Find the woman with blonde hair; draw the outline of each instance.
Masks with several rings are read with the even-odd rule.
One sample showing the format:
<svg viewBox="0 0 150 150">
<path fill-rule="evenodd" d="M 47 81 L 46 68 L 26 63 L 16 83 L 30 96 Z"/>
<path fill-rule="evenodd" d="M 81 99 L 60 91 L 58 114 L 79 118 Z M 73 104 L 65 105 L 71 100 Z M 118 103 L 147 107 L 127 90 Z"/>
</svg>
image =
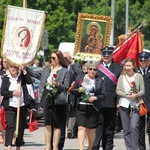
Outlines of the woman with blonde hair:
<svg viewBox="0 0 150 150">
<path fill-rule="evenodd" d="M 145 92 L 143 77 L 140 73 L 137 73 L 137 67 L 135 62 L 134 59 L 130 58 L 127 58 L 125 61 L 123 68 L 123 71 L 118 80 L 116 92 L 119 96 L 120 98 L 118 103 L 117 106 L 119 110 L 122 124 L 124 136 L 125 144 L 127 149 L 130 150 L 138 150 L 138 146 L 139 128 L 139 121 L 140 117 L 139 110 L 139 105 L 138 98 L 142 96 Z"/>
<path fill-rule="evenodd" d="M 87 65 L 87 72 L 85 75 L 84 73 L 80 75 L 76 78 L 74 86 L 71 92 L 71 93 L 75 95 L 77 99 L 77 105 L 76 114 L 78 129 L 78 133 L 79 149 L 82 150 L 83 150 L 84 145 L 85 135 L 87 135 L 89 143 L 89 145 L 88 150 L 92 150 L 93 143 L 95 138 L 95 130 L 97 126 L 100 114 L 99 115 L 101 108 L 101 101 L 105 99 L 105 93 L 103 81 L 100 77 L 99 79 L 96 75 L 97 73 L 97 62 L 93 61 L 89 61 L 86 65 Z"/>
<path fill-rule="evenodd" d="M 26 122 L 27 110 L 28 107 L 30 103 L 28 97 L 27 91 L 26 84 L 30 84 L 32 83 L 32 79 L 31 78 L 26 71 L 24 66 L 22 65 L 19 67 L 9 64 L 8 66 L 9 70 L 9 74 L 4 76 L 2 82 L 1 90 L 1 94 L 3 97 L 2 105 L 5 109 L 6 120 L 7 124 L 6 130 L 5 141 L 5 145 L 7 148 L 7 150 L 12 150 L 12 142 L 14 135 L 15 128 L 17 115 L 18 101 L 18 97 L 20 97 L 20 112 L 19 127 L 18 136 L 16 139 L 16 150 L 20 150 L 20 148 L 22 144 L 23 136 Z M 20 86 L 21 83 L 21 88 Z"/>
</svg>

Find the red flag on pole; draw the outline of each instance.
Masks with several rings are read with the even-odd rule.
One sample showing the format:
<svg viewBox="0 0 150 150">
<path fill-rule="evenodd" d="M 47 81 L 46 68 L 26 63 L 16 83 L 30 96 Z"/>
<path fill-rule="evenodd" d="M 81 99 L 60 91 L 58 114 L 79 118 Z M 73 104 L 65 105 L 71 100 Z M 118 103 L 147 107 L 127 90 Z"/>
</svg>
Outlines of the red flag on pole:
<svg viewBox="0 0 150 150">
<path fill-rule="evenodd" d="M 121 46 L 117 47 L 118 48 L 114 50 L 113 56 L 113 60 L 118 63 L 120 64 L 124 64 L 123 63 L 126 58 L 133 58 L 136 62 L 137 66 L 139 64 L 138 61 L 138 55 L 141 51 L 142 52 L 141 34 L 140 32 L 133 34 L 128 40 L 124 42 Z"/>
</svg>

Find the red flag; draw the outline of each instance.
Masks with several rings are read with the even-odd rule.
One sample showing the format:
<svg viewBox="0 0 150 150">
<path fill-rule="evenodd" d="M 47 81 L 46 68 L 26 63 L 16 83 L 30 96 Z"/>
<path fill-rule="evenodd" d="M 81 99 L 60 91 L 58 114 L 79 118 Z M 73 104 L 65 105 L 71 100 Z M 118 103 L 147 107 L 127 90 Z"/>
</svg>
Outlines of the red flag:
<svg viewBox="0 0 150 150">
<path fill-rule="evenodd" d="M 123 63 L 126 58 L 133 58 L 135 60 L 137 65 L 139 65 L 138 60 L 138 55 L 141 51 L 142 53 L 141 38 L 141 33 L 138 32 L 131 36 L 131 38 L 130 38 L 126 41 L 120 46 L 115 50 L 114 51 L 113 56 L 113 60 L 118 63 L 120 64 L 124 64 Z"/>
</svg>

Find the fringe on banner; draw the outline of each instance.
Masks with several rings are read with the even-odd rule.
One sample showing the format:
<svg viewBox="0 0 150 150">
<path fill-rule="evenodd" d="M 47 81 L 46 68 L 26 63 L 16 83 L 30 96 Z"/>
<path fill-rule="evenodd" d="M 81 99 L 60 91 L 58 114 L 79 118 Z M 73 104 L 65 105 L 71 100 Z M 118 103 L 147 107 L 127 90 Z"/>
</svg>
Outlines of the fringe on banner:
<svg viewBox="0 0 150 150">
<path fill-rule="evenodd" d="M 46 15 L 45 13 L 42 21 L 42 26 L 40 35 L 37 48 L 39 49 L 40 47 L 41 42 L 43 34 L 44 29 L 44 25 L 46 17 Z M 37 54 L 39 52 L 37 51 L 35 56 L 35 58 Z M 34 59 L 33 58 L 33 60 L 34 60 Z"/>
</svg>

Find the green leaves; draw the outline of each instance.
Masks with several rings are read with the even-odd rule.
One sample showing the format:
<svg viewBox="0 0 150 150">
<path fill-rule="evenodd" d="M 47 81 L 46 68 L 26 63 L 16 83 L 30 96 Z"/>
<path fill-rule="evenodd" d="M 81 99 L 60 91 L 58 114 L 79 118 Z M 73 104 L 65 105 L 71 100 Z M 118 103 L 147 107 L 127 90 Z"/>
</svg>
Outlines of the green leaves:
<svg viewBox="0 0 150 150">
<path fill-rule="evenodd" d="M 45 85 L 48 90 L 49 90 L 49 94 L 46 95 L 51 97 L 54 96 L 52 97 L 56 96 L 57 92 L 58 92 L 58 88 L 54 86 L 49 83 L 46 83 Z"/>
<path fill-rule="evenodd" d="M 79 90 L 78 88 L 79 93 L 81 93 L 81 97 L 82 101 L 88 101 L 89 99 L 89 97 L 86 93 L 86 91 L 84 87 L 81 88 L 81 86 Z"/>
<path fill-rule="evenodd" d="M 111 16 L 111 5 L 110 0 L 58 0 L 60 1 L 52 0 L 27 0 L 27 7 L 33 9 L 42 10 L 46 12 L 46 18 L 45 27 L 48 31 L 49 37 L 49 50 L 45 51 L 45 59 L 49 57 L 49 53 L 53 50 L 51 49 L 57 49 L 60 43 L 63 42 L 75 42 L 75 38 L 76 30 L 77 23 L 78 13 L 86 13 Z M 140 29 L 144 35 L 145 48 L 150 49 L 150 41 L 149 43 L 150 35 L 150 16 L 149 12 L 150 8 L 150 1 L 148 0 L 143 1 L 135 0 L 129 2 L 129 26 L 131 26 L 134 28 L 145 18 L 148 23 L 148 25 L 144 28 Z M 124 0 L 117 0 L 115 6 L 115 18 L 113 18 L 115 22 L 115 27 L 114 34 L 115 38 L 114 45 L 118 44 L 118 36 L 125 33 L 125 21 L 126 1 Z M 23 1 L 17 0 L 1 0 L 0 3 L 0 40 L 1 42 L 3 28 L 5 9 L 7 5 L 11 5 L 18 6 L 22 7 L 23 3 Z"/>
</svg>

